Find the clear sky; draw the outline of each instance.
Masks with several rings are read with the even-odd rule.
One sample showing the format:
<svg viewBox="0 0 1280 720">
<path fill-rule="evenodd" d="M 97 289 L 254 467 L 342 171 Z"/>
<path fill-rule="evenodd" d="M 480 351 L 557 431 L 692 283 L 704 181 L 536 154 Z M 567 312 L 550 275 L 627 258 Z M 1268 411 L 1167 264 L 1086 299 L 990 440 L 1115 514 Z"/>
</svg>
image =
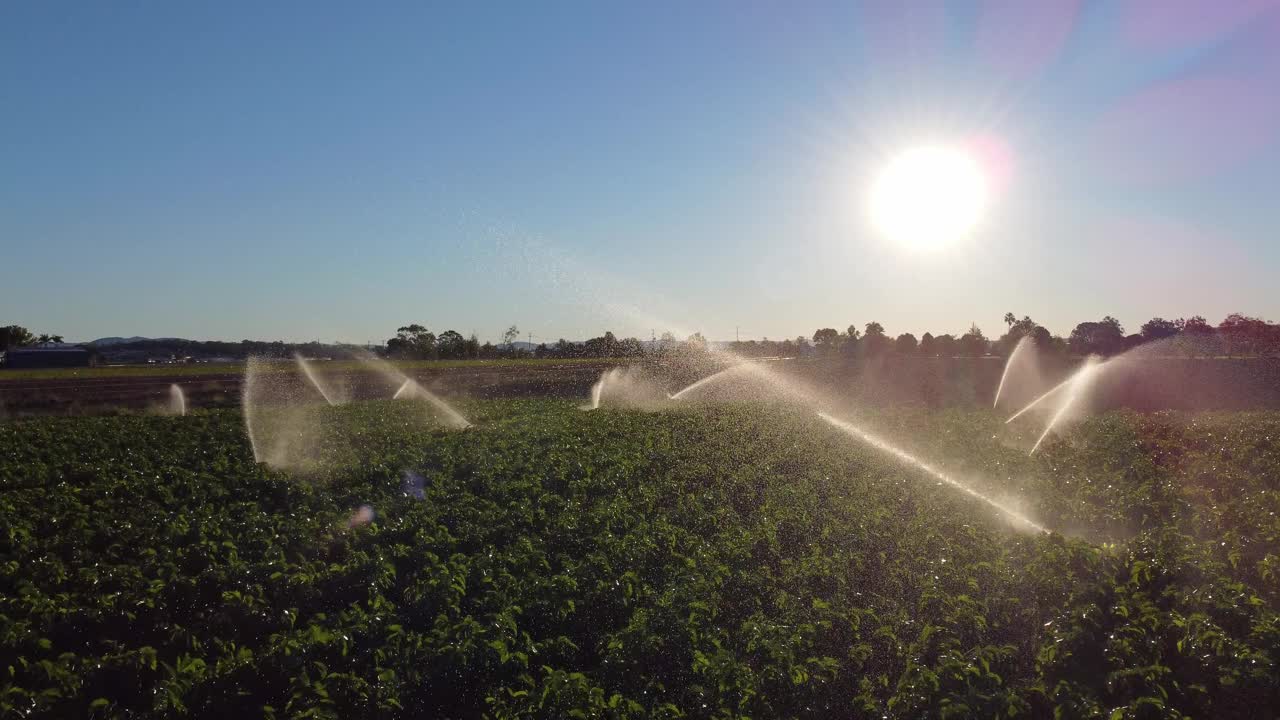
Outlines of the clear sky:
<svg viewBox="0 0 1280 720">
<path fill-rule="evenodd" d="M 700 331 L 711 338 L 811 335 L 815 327 L 879 321 L 891 332 L 963 332 L 972 321 L 998 336 L 1006 310 L 1030 315 L 1062 335 L 1077 322 L 1113 314 L 1132 330 L 1152 316 L 1204 315 L 1213 323 L 1234 310 L 1280 321 L 1280 5 L 1276 1 L 1063 3 L 1008 1 L 981 3 L 641 2 L 292 3 L 28 2 L 0 6 L 0 321 L 82 340 L 108 335 L 380 341 L 410 321 L 493 339 L 510 323 L 539 339 Z M 932 142 L 981 148 L 994 190 L 973 233 L 932 253 L 905 247 L 876 233 L 866 212 L 869 180 L 897 151 Z"/>
</svg>

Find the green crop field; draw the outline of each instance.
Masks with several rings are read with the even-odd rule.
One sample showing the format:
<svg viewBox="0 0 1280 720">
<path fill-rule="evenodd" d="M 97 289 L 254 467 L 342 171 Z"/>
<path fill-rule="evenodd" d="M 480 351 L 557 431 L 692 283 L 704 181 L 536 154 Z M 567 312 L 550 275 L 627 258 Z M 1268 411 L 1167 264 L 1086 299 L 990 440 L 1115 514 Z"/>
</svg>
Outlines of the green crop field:
<svg viewBox="0 0 1280 720">
<path fill-rule="evenodd" d="M 730 718 L 1261 717 L 1280 704 L 1280 413 L 1102 415 L 1050 441 L 1032 458 L 997 416 L 981 411 L 883 411 L 860 418 L 888 437 L 916 437 L 910 451 L 1056 530 L 1046 535 L 1015 529 L 992 508 L 790 406 L 692 405 L 659 412 L 579 411 L 568 401 L 476 401 L 462 407 L 475 426 L 450 432 L 419 423 L 403 403 L 374 402 L 317 410 L 333 419 L 313 471 L 290 474 L 255 463 L 237 410 L 178 417 L 65 418 L 0 422 L 0 715 L 16 717 L 327 717 Z M 363 504 L 374 509 L 371 524 L 348 522 Z M 405 470 L 422 475 L 421 491 L 402 485 Z"/>
</svg>

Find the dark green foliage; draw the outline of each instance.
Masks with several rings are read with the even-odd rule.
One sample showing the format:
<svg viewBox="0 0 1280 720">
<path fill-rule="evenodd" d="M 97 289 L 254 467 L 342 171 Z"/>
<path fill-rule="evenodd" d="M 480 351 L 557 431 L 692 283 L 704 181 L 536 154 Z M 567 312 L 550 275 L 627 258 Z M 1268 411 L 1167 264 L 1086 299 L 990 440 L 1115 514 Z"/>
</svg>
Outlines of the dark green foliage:
<svg viewBox="0 0 1280 720">
<path fill-rule="evenodd" d="M 1028 512 L 1067 535 L 1013 533 L 990 509 L 864 448 L 801 410 L 772 407 L 685 407 L 664 413 L 579 412 L 565 402 L 511 401 L 468 406 L 475 428 L 451 433 L 424 427 L 391 402 L 332 409 L 349 421 L 327 446 L 324 476 L 292 477 L 254 464 L 237 413 L 221 412 L 186 417 L 40 420 L 0 426 L 0 714 L 39 717 L 867 717 L 1256 717 L 1280 705 L 1276 676 L 1280 653 L 1279 414 L 1164 416 L 1110 415 L 1088 422 L 1029 460 L 997 418 L 980 413 L 885 412 L 871 420 L 888 437 L 917 439 L 912 451 L 945 461 L 958 478 L 990 478 L 986 491 L 1025 498 Z M 400 492 L 404 468 L 426 477 L 423 502 Z M 365 502 L 378 512 L 373 525 L 349 531 L 345 519 Z"/>
</svg>

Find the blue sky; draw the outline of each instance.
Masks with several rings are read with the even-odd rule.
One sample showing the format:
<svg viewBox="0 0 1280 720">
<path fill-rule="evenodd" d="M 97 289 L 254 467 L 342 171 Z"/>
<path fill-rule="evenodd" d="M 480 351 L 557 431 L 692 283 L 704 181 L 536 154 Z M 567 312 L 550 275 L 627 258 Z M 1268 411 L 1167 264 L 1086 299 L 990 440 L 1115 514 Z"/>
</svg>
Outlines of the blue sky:
<svg viewBox="0 0 1280 720">
<path fill-rule="evenodd" d="M 877 319 L 891 332 L 963 332 L 971 321 L 998 335 L 1004 311 L 1028 314 L 1063 335 L 1078 321 L 1114 314 L 1133 330 L 1149 317 L 1203 314 L 1214 322 L 1233 310 L 1280 320 L 1280 202 L 1280 9 L 1275 2 L 988 3 L 303 3 L 10 3 L 0 10 L 0 230 L 5 268 L 0 319 L 75 339 L 127 335 L 306 340 L 382 340 L 409 321 L 494 338 L 511 323 L 541 339 L 699 331 L 711 338 L 785 337 Z M 874 233 L 865 210 L 868 180 L 897 152 L 925 142 L 969 143 L 977 138 L 1004 160 L 1001 186 L 972 235 L 927 255 Z"/>
</svg>

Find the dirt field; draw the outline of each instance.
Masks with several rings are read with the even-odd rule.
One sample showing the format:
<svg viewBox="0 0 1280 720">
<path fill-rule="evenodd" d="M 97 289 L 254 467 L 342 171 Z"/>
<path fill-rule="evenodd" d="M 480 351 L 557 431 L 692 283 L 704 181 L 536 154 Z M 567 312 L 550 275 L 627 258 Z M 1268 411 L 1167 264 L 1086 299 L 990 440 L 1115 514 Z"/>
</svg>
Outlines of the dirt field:
<svg viewBox="0 0 1280 720">
<path fill-rule="evenodd" d="M 0 417 L 162 411 L 168 405 L 172 383 L 181 386 L 189 409 L 234 406 L 240 402 L 243 366 L 220 366 L 220 373 L 207 366 L 195 373 L 186 366 L 147 368 L 45 371 L 0 371 Z M 1280 360 L 1272 358 L 1228 359 L 1153 358 L 1122 372 L 1103 375 L 1089 400 L 1093 411 L 1124 407 L 1142 411 L 1280 409 Z M 838 359 L 790 361 L 776 368 L 827 396 L 866 404 L 915 405 L 934 407 L 989 405 L 1005 365 L 1000 358 L 923 358 L 888 356 L 855 364 Z M 621 363 L 614 360 L 415 362 L 398 365 L 399 370 L 440 396 L 488 399 L 526 397 L 586 398 L 604 371 Z M 372 399 L 389 395 L 386 381 L 362 364 L 338 361 L 314 365 L 326 382 L 345 387 L 352 399 Z M 710 361 L 702 363 L 650 364 L 646 366 L 669 392 L 725 367 Z M 1077 367 L 1080 359 L 1064 359 L 1044 368 L 1046 382 L 1057 383 Z M 290 362 L 266 367 L 266 372 L 295 373 L 297 367 Z"/>
<path fill-rule="evenodd" d="M 75 414 L 107 414 L 124 411 L 143 412 L 165 408 L 170 398 L 170 386 L 176 384 L 183 389 L 189 409 L 232 406 L 239 403 L 244 369 L 219 365 L 220 372 L 193 373 L 182 366 L 135 369 L 152 372 L 114 373 L 90 370 L 41 371 L 35 375 L 0 372 L 0 417 Z M 428 389 L 448 397 L 502 398 L 507 397 L 585 397 L 602 372 L 615 364 L 608 360 L 591 362 L 575 361 L 526 361 L 518 363 L 415 363 L 401 366 L 401 370 Z M 385 393 L 385 384 L 373 372 L 334 362 L 334 367 L 319 366 L 321 376 L 348 385 L 356 398 L 371 398 Z"/>
</svg>

